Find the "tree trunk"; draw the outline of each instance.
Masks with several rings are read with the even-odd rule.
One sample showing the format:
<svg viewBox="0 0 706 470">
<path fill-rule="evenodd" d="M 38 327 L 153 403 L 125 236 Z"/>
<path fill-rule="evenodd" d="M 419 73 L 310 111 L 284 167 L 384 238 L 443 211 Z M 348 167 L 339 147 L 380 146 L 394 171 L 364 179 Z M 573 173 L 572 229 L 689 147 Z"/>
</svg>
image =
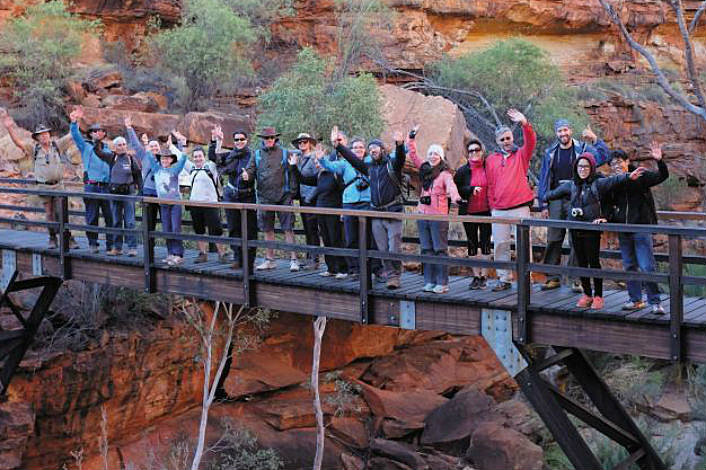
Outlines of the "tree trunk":
<svg viewBox="0 0 706 470">
<path fill-rule="evenodd" d="M 327 317 L 319 316 L 314 322 L 313 326 L 315 335 L 314 339 L 313 360 L 312 367 L 311 384 L 314 395 L 313 403 L 315 412 L 317 428 L 316 452 L 313 466 L 313 470 L 321 470 L 323 460 L 325 436 L 324 417 L 320 399 L 319 388 L 319 375 L 320 359 L 322 339 L 326 325 Z"/>
</svg>

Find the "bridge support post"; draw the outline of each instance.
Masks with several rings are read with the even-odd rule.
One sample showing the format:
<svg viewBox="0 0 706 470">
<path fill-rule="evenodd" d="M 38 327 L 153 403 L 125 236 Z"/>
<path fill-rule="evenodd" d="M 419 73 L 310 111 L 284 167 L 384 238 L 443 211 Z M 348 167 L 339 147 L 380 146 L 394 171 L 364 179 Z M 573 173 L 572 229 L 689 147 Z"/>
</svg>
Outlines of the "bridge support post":
<svg viewBox="0 0 706 470">
<path fill-rule="evenodd" d="M 626 449 L 628 457 L 614 468 L 627 468 L 633 463 L 643 470 L 666 470 L 666 466 L 629 415 L 592 366 L 583 352 L 578 349 L 553 346 L 556 354 L 544 359 L 537 359 L 527 346 L 517 345 L 529 365 L 515 377 L 522 390 L 575 468 L 589 470 L 603 468 L 597 458 L 569 418 L 567 412 Z M 574 377 L 598 412 L 598 414 L 581 403 L 565 395 L 542 376 L 541 372 L 555 365 L 564 365 Z"/>
<path fill-rule="evenodd" d="M 516 242 L 517 286 L 517 292 L 518 300 L 517 304 L 518 324 L 518 328 L 517 341 L 521 344 L 525 344 L 529 342 L 529 328 L 527 315 L 530 301 L 530 274 L 529 270 L 530 252 L 530 241 L 529 226 L 525 225 L 517 225 L 516 230 L 517 238 Z"/>
<path fill-rule="evenodd" d="M 62 278 L 64 280 L 72 279 L 71 260 L 68 254 L 69 250 L 70 234 L 67 227 L 69 222 L 68 197 L 59 197 L 60 206 L 58 215 L 59 221 L 59 242 L 60 266 Z"/>
<path fill-rule="evenodd" d="M 682 280 L 683 270 L 682 247 L 681 235 L 669 235 L 669 264 L 670 278 L 669 282 L 670 296 L 670 345 L 671 359 L 676 362 L 681 362 L 683 358 L 682 325 L 684 306 L 683 296 L 684 292 Z"/>
<path fill-rule="evenodd" d="M 142 226 L 143 248 L 144 278 L 144 290 L 147 294 L 156 292 L 156 288 L 154 262 L 154 247 L 155 243 L 151 236 L 150 227 L 155 224 L 154 217 L 154 212 L 150 203 L 142 202 Z"/>
<path fill-rule="evenodd" d="M 243 304 L 247 307 L 252 307 L 254 304 L 254 298 L 250 281 L 251 274 L 250 271 L 249 240 L 248 219 L 248 209 L 240 209 L 241 223 L 241 263 L 242 273 L 243 299 Z"/>
<path fill-rule="evenodd" d="M 362 324 L 368 324 L 369 320 L 369 292 L 372 287 L 372 282 L 367 248 L 368 238 L 368 219 L 360 215 L 358 226 L 359 262 L 359 278 L 360 320 Z"/>
</svg>

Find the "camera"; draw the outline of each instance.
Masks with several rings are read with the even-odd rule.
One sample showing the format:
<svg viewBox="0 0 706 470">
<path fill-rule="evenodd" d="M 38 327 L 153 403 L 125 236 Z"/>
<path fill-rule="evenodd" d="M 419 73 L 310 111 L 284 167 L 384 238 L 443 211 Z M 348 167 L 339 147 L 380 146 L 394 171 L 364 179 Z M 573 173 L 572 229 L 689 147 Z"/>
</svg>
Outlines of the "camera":
<svg viewBox="0 0 706 470">
<path fill-rule="evenodd" d="M 358 191 L 363 191 L 369 188 L 369 186 L 370 186 L 368 181 L 362 178 L 358 178 L 358 180 L 356 184 L 356 189 L 360 190 Z"/>
<path fill-rule="evenodd" d="M 581 208 L 572 208 L 571 211 L 571 216 L 576 219 L 578 219 L 583 218 L 584 214 L 583 209 Z"/>
<path fill-rule="evenodd" d="M 420 203 L 424 205 L 430 205 L 431 203 L 431 196 L 427 195 L 428 196 L 424 196 L 420 197 Z"/>
<path fill-rule="evenodd" d="M 410 131 L 409 133 L 409 137 L 410 139 L 414 139 L 416 136 L 418 132 L 420 126 L 419 125 L 415 125 Z"/>
</svg>

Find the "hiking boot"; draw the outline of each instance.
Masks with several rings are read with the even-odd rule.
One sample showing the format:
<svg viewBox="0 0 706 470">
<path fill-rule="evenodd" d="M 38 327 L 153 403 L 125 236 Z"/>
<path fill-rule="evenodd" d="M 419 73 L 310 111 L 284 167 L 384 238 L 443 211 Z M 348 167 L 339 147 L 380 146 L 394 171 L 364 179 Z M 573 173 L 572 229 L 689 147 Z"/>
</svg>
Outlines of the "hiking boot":
<svg viewBox="0 0 706 470">
<path fill-rule="evenodd" d="M 55 235 L 49 237 L 48 246 L 49 249 L 54 249 L 58 248 L 58 243 L 57 238 Z"/>
<path fill-rule="evenodd" d="M 594 297 L 590 307 L 593 310 L 599 310 L 603 308 L 604 306 L 604 299 L 601 297 L 597 296 L 595 297 Z"/>
<path fill-rule="evenodd" d="M 666 313 L 664 309 L 661 305 L 662 304 L 653 304 L 652 307 L 652 314 L 663 315 L 667 314 Z"/>
<path fill-rule="evenodd" d="M 443 294 L 448 293 L 449 289 L 448 285 L 436 285 L 433 290 L 434 293 L 437 294 Z"/>
<path fill-rule="evenodd" d="M 231 268 L 235 270 L 240 270 L 242 267 L 241 262 L 238 260 L 234 260 L 232 264 L 231 263 Z"/>
<path fill-rule="evenodd" d="M 387 289 L 396 289 L 400 287 L 400 280 L 399 276 L 393 276 L 388 279 L 386 285 Z"/>
<path fill-rule="evenodd" d="M 277 267 L 275 261 L 271 259 L 267 259 L 258 265 L 254 267 L 256 271 L 267 270 L 271 270 L 276 268 Z"/>
<path fill-rule="evenodd" d="M 510 282 L 498 281 L 492 289 L 493 292 L 498 292 L 507 290 L 511 289 L 512 285 Z"/>
<path fill-rule="evenodd" d="M 487 280 L 485 276 L 481 276 L 480 278 L 479 285 L 479 289 L 483 290 L 487 288 Z"/>
<path fill-rule="evenodd" d="M 572 292 L 577 293 L 583 293 L 583 288 L 580 282 L 581 281 L 573 281 L 572 286 Z"/>
<path fill-rule="evenodd" d="M 229 254 L 226 252 L 222 252 L 224 253 L 219 254 L 219 262 L 225 264 L 227 264 L 229 260 Z"/>
<path fill-rule="evenodd" d="M 299 272 L 301 268 L 297 260 L 291 260 L 290 263 L 290 272 Z"/>
<path fill-rule="evenodd" d="M 582 308 L 586 308 L 591 306 L 593 301 L 593 298 L 588 296 L 584 294 L 581 297 L 578 301 L 576 305 L 577 307 Z"/>
<path fill-rule="evenodd" d="M 76 249 L 80 248 L 80 246 L 73 236 L 72 235 L 69 239 L 69 249 Z"/>
<path fill-rule="evenodd" d="M 544 291 L 556 289 L 560 287 L 561 286 L 561 282 L 557 279 L 551 279 L 547 281 L 541 286 L 541 290 Z"/>
<path fill-rule="evenodd" d="M 622 310 L 629 311 L 633 311 L 642 309 L 646 307 L 646 303 L 641 300 L 637 300 L 639 301 L 629 301 L 624 304 L 623 303 Z"/>
<path fill-rule="evenodd" d="M 132 248 L 128 250 L 126 254 L 127 254 L 128 257 L 136 257 L 137 255 L 137 250 L 134 248 Z"/>
<path fill-rule="evenodd" d="M 201 252 L 196 259 L 195 258 L 194 264 L 198 264 L 205 263 L 208 261 L 208 257 L 207 253 L 203 252 Z"/>
<path fill-rule="evenodd" d="M 469 286 L 469 289 L 472 290 L 476 290 L 480 289 L 480 279 L 478 276 L 474 276 Z"/>
<path fill-rule="evenodd" d="M 432 283 L 429 283 L 425 284 L 422 290 L 424 291 L 422 292 L 433 292 L 436 285 Z"/>
<path fill-rule="evenodd" d="M 340 280 L 346 279 L 348 276 L 348 274 L 346 273 L 338 273 L 335 275 L 335 279 Z"/>
</svg>

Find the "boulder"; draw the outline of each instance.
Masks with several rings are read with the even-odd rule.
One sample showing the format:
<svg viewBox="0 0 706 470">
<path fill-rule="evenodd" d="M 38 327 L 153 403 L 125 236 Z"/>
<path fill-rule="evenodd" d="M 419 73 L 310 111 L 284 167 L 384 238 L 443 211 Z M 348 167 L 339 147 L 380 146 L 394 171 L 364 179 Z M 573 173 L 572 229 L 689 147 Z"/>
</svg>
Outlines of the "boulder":
<svg viewBox="0 0 706 470">
<path fill-rule="evenodd" d="M 80 128 L 85 132 L 90 125 L 97 122 L 105 127 L 109 135 L 123 135 L 125 131 L 124 124 L 125 117 L 129 115 L 132 119 L 133 125 L 138 135 L 145 132 L 152 138 L 163 137 L 167 137 L 171 131 L 175 129 L 181 120 L 180 115 L 148 113 L 106 108 L 100 108 L 83 106 L 85 117 L 79 123 Z"/>
<path fill-rule="evenodd" d="M 499 416 L 490 412 L 494 403 L 492 399 L 485 394 L 474 390 L 467 390 L 458 393 L 450 400 L 430 413 L 425 420 L 423 433 L 420 440 L 421 444 L 435 447 L 454 454 L 458 454 L 468 447 L 471 435 L 480 423 L 492 420 L 498 420 Z"/>
<path fill-rule="evenodd" d="M 400 462 L 391 459 L 380 457 L 374 457 L 369 459 L 367 465 L 366 470 L 413 470 L 412 468 Z"/>
<path fill-rule="evenodd" d="M 365 462 L 359 457 L 345 452 L 341 454 L 341 462 L 343 470 L 365 470 Z"/>
<path fill-rule="evenodd" d="M 117 94 L 112 94 L 102 99 L 102 104 L 106 107 L 117 109 L 152 113 L 160 110 L 158 103 L 151 97 L 143 93 L 143 94 L 129 96 Z"/>
<path fill-rule="evenodd" d="M 327 428 L 328 432 L 337 438 L 348 447 L 361 450 L 367 448 L 369 444 L 369 432 L 365 425 L 359 419 L 351 417 L 334 417 L 330 418 L 330 422 Z"/>
<path fill-rule="evenodd" d="M 157 105 L 159 111 L 163 111 L 167 109 L 168 105 L 168 98 L 165 96 L 155 92 L 139 92 L 132 95 L 134 97 L 142 99 L 150 99 L 154 101 Z"/>
<path fill-rule="evenodd" d="M 412 469 L 417 470 L 424 470 L 429 468 L 424 460 L 416 451 L 412 446 L 399 442 L 382 439 L 373 439 L 370 444 L 370 449 L 374 454 L 391 459 L 395 461 L 400 462 Z"/>
<path fill-rule="evenodd" d="M 119 86 L 122 84 L 122 74 L 115 66 L 102 66 L 91 70 L 81 84 L 90 92 L 95 92 L 101 89 L 106 89 Z"/>
<path fill-rule="evenodd" d="M 470 461 L 480 470 L 494 470 L 498 469 L 515 470 L 541 470 L 544 465 L 544 457 L 542 448 L 530 441 L 527 437 L 512 429 L 504 427 L 496 423 L 488 422 L 479 425 L 472 434 L 470 446 L 467 451 L 465 457 Z"/>
<path fill-rule="evenodd" d="M 34 432 L 35 414 L 31 403 L 16 401 L 10 402 L 0 403 L 0 470 L 12 470 L 22 468 L 23 462 L 23 457 L 28 439 Z"/>
<path fill-rule="evenodd" d="M 426 150 L 431 143 L 440 144 L 445 149 L 447 162 L 451 168 L 455 169 L 462 165 L 466 158 L 465 143 L 472 136 L 467 127 L 463 114 L 455 104 L 445 98 L 436 96 L 427 96 L 392 85 L 384 85 L 380 87 L 383 99 L 382 115 L 386 126 L 382 136 L 383 141 L 387 144 L 393 144 L 392 134 L 398 130 L 405 133 L 415 125 L 420 124 L 417 140 L 419 154 L 426 154 Z"/>
<path fill-rule="evenodd" d="M 252 117 L 246 114 L 240 115 L 225 114 L 213 112 L 192 112 L 185 115 L 183 122 L 180 124 L 179 129 L 190 141 L 202 144 L 208 144 L 211 140 L 211 130 L 215 124 L 221 125 L 224 136 L 224 146 L 229 147 L 233 146 L 232 133 L 241 130 L 250 134 L 254 127 L 254 122 Z"/>
</svg>

